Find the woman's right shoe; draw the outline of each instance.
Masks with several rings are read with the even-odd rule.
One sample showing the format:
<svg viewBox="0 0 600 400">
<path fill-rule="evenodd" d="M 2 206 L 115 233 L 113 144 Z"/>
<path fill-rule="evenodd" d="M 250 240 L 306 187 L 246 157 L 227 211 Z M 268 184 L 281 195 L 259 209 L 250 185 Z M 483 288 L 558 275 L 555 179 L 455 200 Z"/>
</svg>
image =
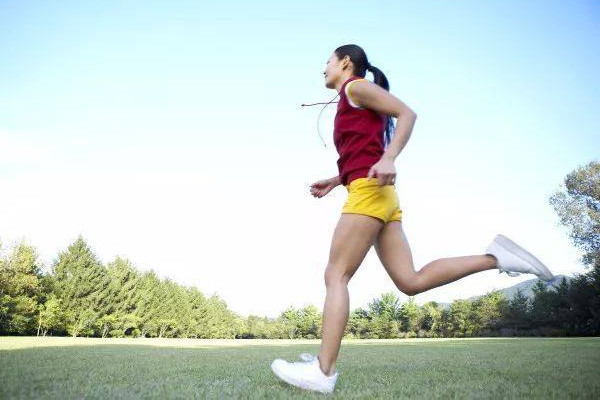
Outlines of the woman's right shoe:
<svg viewBox="0 0 600 400">
<path fill-rule="evenodd" d="M 303 361 L 311 361 L 317 356 L 310 353 L 302 353 L 301 352 L 300 357 Z"/>
<path fill-rule="evenodd" d="M 486 254 L 493 255 L 497 260 L 497 267 L 500 273 L 504 272 L 511 276 L 517 276 L 523 273 L 529 273 L 537 275 L 541 279 L 545 281 L 551 281 L 555 278 L 548 268 L 538 259 L 522 247 L 502 234 L 497 234 L 486 250 Z"/>
<path fill-rule="evenodd" d="M 322 393 L 333 393 L 339 373 L 337 370 L 332 376 L 324 375 L 321 369 L 319 360 L 316 356 L 305 361 L 295 362 L 291 362 L 281 359 L 274 360 L 271 365 L 272 370 L 278 378 L 289 384 L 303 389 L 321 392 Z"/>
</svg>

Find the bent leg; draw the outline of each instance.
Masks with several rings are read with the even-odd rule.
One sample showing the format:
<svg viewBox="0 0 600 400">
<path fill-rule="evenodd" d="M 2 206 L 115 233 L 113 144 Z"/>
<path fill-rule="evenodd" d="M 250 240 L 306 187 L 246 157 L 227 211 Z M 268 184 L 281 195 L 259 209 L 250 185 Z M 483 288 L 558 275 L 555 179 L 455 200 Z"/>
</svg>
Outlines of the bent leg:
<svg viewBox="0 0 600 400">
<path fill-rule="evenodd" d="M 400 291 L 408 295 L 414 295 L 449 283 L 471 274 L 497 267 L 496 258 L 490 255 L 475 255 L 437 259 L 427 264 L 417 273 L 414 268 L 411 250 L 407 239 L 402 227 L 401 221 L 391 221 L 380 232 L 375 243 L 376 252 L 388 274 Z"/>
<path fill-rule="evenodd" d="M 342 337 L 349 317 L 349 296 L 347 284 L 362 262 L 384 224 L 382 220 L 367 215 L 343 213 L 340 218 L 334 232 L 331 245 L 328 264 L 325 271 L 326 296 L 323 314 L 322 340 L 318 357 L 323 371 L 326 375 L 331 375 L 338 355 Z"/>
</svg>

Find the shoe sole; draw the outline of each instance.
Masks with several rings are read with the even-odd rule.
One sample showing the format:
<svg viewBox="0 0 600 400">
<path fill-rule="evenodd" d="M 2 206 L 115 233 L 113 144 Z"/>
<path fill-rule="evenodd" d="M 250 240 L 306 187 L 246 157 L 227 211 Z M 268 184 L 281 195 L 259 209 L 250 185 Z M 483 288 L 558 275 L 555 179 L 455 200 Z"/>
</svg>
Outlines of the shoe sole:
<svg viewBox="0 0 600 400">
<path fill-rule="evenodd" d="M 305 382 L 301 382 L 289 377 L 279 373 L 279 371 L 274 368 L 273 364 L 271 364 L 271 368 L 274 373 L 278 378 L 287 383 L 298 388 L 308 390 L 313 390 L 319 392 L 328 394 L 332 392 L 328 391 L 318 389 L 311 387 L 303 387 L 307 384 Z"/>
<path fill-rule="evenodd" d="M 554 279 L 554 277 L 550 270 L 538 259 L 533 255 L 510 239 L 505 236 L 499 233 L 496 238 L 496 242 L 507 250 L 514 254 L 523 260 L 531 265 L 539 272 L 543 275 L 547 275 L 553 278 L 547 279 L 539 275 L 537 276 L 541 279 L 548 282 Z"/>
</svg>

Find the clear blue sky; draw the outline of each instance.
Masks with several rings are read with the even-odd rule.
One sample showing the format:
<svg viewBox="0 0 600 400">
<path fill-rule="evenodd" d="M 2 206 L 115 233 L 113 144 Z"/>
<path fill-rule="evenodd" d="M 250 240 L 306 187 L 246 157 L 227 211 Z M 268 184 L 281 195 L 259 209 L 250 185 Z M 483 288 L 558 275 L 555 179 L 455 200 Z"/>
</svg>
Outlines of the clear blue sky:
<svg viewBox="0 0 600 400">
<path fill-rule="evenodd" d="M 283 277 L 309 269 L 318 280 L 311 292 L 280 289 L 296 303 L 319 302 L 324 290 L 320 281 L 331 235 L 346 193 L 342 187 L 323 200 L 308 196 L 309 183 L 337 174 L 331 134 L 332 107 L 320 122 L 329 148 L 323 148 L 314 126 L 319 109 L 300 109 L 299 103 L 328 100 L 336 93 L 323 87 L 322 70 L 333 48 L 352 42 L 365 48 L 371 63 L 383 70 L 391 82 L 391 91 L 418 113 L 412 138 L 397 161 L 399 191 L 417 269 L 432 258 L 479 251 L 497 230 L 510 233 L 528 244 L 560 273 L 577 272 L 576 253 L 560 228 L 546 198 L 571 170 L 600 156 L 600 5 L 597 1 L 325 2 L 198 2 L 194 1 L 84 2 L 0 2 L 0 183 L 9 195 L 0 196 L 1 239 L 28 237 L 48 262 L 81 231 L 106 262 L 118 254 L 129 257 L 141 268 L 155 268 L 167 276 L 222 294 L 235 309 L 250 312 L 243 289 L 221 280 L 207 264 L 222 263 L 218 270 L 246 274 L 248 279 L 275 281 L 266 290 L 282 285 Z M 435 293 L 440 300 L 474 294 L 490 287 L 466 280 Z M 363 285 L 357 281 L 355 307 L 384 288 L 372 284 L 366 271 Z M 253 311 L 267 314 L 283 308 L 289 298 L 270 299 Z M 450 236 L 462 238 L 464 249 L 444 239 Z M 257 263 L 265 267 L 258 272 L 247 267 Z M 298 262 L 294 250 L 308 255 Z M 136 214 L 143 203 L 149 214 Z M 384 274 L 370 278 L 384 282 Z M 246 250 L 229 250 L 238 245 Z"/>
</svg>

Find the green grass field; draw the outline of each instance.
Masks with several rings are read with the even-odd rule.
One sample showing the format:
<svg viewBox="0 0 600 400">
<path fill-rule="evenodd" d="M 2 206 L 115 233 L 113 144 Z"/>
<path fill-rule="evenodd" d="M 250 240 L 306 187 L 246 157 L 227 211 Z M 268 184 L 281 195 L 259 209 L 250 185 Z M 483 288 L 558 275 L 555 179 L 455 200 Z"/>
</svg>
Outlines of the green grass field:
<svg viewBox="0 0 600 400">
<path fill-rule="evenodd" d="M 49 337 L 0 337 L 0 398 L 253 398 L 310 398 L 314 397 L 371 398 L 416 398 L 421 399 L 444 398 L 559 398 L 600 398 L 600 338 L 489 338 L 441 339 L 344 340 L 337 365 L 340 373 L 334 394 L 329 396 L 292 387 L 278 380 L 269 367 L 273 359 L 299 360 L 299 353 L 306 351 L 316 353 L 319 348 L 319 340 L 206 340 L 184 339 L 112 339 Z"/>
</svg>

